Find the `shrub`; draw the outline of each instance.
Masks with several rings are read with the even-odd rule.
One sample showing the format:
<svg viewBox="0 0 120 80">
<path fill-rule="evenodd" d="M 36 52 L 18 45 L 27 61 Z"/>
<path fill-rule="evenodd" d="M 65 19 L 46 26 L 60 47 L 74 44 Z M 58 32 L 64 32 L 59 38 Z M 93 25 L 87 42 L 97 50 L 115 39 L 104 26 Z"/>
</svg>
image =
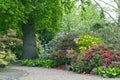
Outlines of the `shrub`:
<svg viewBox="0 0 120 80">
<path fill-rule="evenodd" d="M 98 45 L 93 47 L 89 49 L 85 52 L 84 51 L 85 56 L 83 60 L 84 60 L 84 68 L 86 68 L 85 72 L 86 71 L 89 72 L 96 67 L 101 66 L 103 65 L 108 66 L 111 64 L 112 64 L 113 58 L 114 50 L 110 50 L 107 45 L 101 44 Z"/>
<path fill-rule="evenodd" d="M 21 49 L 19 50 L 18 48 L 17 51 L 16 50 L 17 47 L 22 46 L 21 43 L 22 45 L 22 40 L 21 40 L 17 38 L 14 37 L 16 37 L 16 33 L 11 29 L 8 30 L 6 35 L 2 35 L 4 36 L 0 38 L 0 67 L 6 67 L 4 66 L 8 65 L 11 60 L 15 60 L 16 59 L 15 55 L 16 54 L 15 52 L 17 52 L 17 54 L 19 54 L 19 51 L 21 51 Z M 14 55 L 13 53 L 14 53 L 15 53 Z"/>
<path fill-rule="evenodd" d="M 75 48 L 76 47 L 74 42 L 73 41 L 74 37 L 78 36 L 78 33 L 76 32 L 66 32 L 64 33 L 58 34 L 56 37 L 47 44 L 45 46 L 45 54 L 51 59 L 58 61 L 60 64 L 61 65 L 65 65 L 63 64 L 69 63 L 69 59 L 66 57 L 67 51 L 66 50 L 71 48 L 71 47 Z"/>
<path fill-rule="evenodd" d="M 0 46 L 0 51 L 11 51 L 11 53 L 15 54 L 17 58 L 20 58 L 22 54 L 22 44 L 23 44 L 21 39 L 16 38 L 16 34 L 15 31 L 14 31 L 11 29 L 10 28 L 7 32 L 7 34 L 3 35 L 4 36 L 0 38 L 0 43 L 1 41 Z"/>
<path fill-rule="evenodd" d="M 103 27 L 105 28 L 102 28 L 94 32 L 92 32 L 93 35 L 99 37 L 101 37 L 105 42 L 106 43 L 108 44 L 113 48 L 119 53 L 120 53 L 120 44 L 119 46 L 120 42 L 120 33 L 119 29 L 120 31 L 119 27 L 115 26 L 110 24 L 111 25 L 105 26 Z"/>
<path fill-rule="evenodd" d="M 93 46 L 97 45 L 98 44 L 103 44 L 105 42 L 100 39 L 89 35 L 86 35 L 81 37 L 76 41 L 75 42 L 77 46 L 78 46 L 80 50 L 84 51 L 88 49 Z"/>
<path fill-rule="evenodd" d="M 9 62 L 16 59 L 15 55 L 10 52 L 12 51 L 0 51 L 0 67 L 3 68 L 9 64 Z"/>
<path fill-rule="evenodd" d="M 45 51 L 45 56 L 47 56 L 47 57 L 52 53 L 54 53 L 60 50 L 61 41 L 63 34 L 59 35 L 61 34 L 59 34 L 56 36 L 50 41 L 49 42 L 47 45 L 46 43 L 44 47 Z"/>
<path fill-rule="evenodd" d="M 73 40 L 76 44 L 76 48 L 74 49 L 70 48 L 72 49 L 67 50 L 68 54 L 67 52 L 67 57 L 70 58 L 71 62 L 72 63 L 76 63 L 77 62 L 77 67 L 79 66 L 81 68 L 77 68 L 80 69 L 77 71 L 80 71 L 85 72 L 83 71 L 87 72 L 88 71 L 89 73 L 89 70 L 86 70 L 90 68 L 90 66 L 88 66 L 87 65 L 84 59 L 85 57 L 85 56 L 84 52 L 93 46 L 103 43 L 104 43 L 101 39 L 88 35 L 86 35 L 79 38 L 76 38 Z M 76 65 L 73 64 L 73 66 L 70 66 L 74 68 L 76 67 Z M 87 56 L 89 57 L 92 55 Z M 84 66 L 85 64 L 86 66 Z"/>
<path fill-rule="evenodd" d="M 59 66 L 63 65 L 68 64 L 70 63 L 70 59 L 68 57 L 67 59 L 66 53 L 62 52 L 63 51 L 59 51 L 59 52 L 51 54 L 49 57 L 49 59 L 51 59 L 57 61 L 58 65 Z"/>
<path fill-rule="evenodd" d="M 73 59 L 71 61 L 72 65 L 70 65 L 71 70 L 78 72 L 84 72 L 89 73 L 95 68 L 100 66 L 104 66 L 102 65 L 106 66 L 106 67 L 111 65 L 114 59 L 114 50 L 108 49 L 110 48 L 106 45 L 104 44 L 100 44 L 95 46 L 94 46 L 90 48 L 82 53 L 74 53 L 76 52 L 72 50 L 71 53 L 69 53 L 69 56 L 71 55 L 70 54 L 73 54 L 72 57 L 69 57 L 69 58 Z"/>
<path fill-rule="evenodd" d="M 83 64 L 79 64 L 79 62 L 74 62 L 73 64 L 69 65 L 68 71 L 69 70 L 80 73 L 81 71 L 82 73 L 81 69 L 82 71 L 81 66 Z"/>
<path fill-rule="evenodd" d="M 40 39 L 39 41 L 39 36 L 40 35 L 36 34 L 36 44 L 38 52 L 38 56 L 40 59 L 44 59 L 45 58 L 44 54 L 44 50 L 43 45 L 42 46 Z"/>
</svg>

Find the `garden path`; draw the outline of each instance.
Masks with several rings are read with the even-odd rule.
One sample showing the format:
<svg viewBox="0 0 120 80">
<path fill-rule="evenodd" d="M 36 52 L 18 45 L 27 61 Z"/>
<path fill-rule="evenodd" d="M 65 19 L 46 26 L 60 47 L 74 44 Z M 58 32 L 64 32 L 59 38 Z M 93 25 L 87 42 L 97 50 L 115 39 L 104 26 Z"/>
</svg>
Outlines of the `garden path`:
<svg viewBox="0 0 120 80">
<path fill-rule="evenodd" d="M 97 76 L 89 75 L 78 74 L 70 71 L 61 70 L 53 69 L 40 68 L 36 67 L 29 67 L 19 66 L 15 66 L 11 68 L 22 70 L 27 72 L 28 74 L 29 75 L 25 75 L 19 78 L 19 80 L 120 80 L 120 78 L 118 79 L 119 78 L 113 79 L 107 78 L 109 79 L 105 78 L 102 78 Z"/>
</svg>

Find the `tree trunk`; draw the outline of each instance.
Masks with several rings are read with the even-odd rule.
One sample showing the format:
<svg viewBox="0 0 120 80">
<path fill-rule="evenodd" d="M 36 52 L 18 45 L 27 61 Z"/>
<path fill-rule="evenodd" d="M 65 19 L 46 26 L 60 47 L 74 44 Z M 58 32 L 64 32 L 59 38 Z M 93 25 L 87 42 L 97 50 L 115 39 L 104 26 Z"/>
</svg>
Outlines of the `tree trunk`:
<svg viewBox="0 0 120 80">
<path fill-rule="evenodd" d="M 35 31 L 34 26 L 28 23 L 26 24 L 22 27 L 23 35 L 23 53 L 22 58 L 25 59 L 33 59 L 37 58 L 37 50 L 35 36 Z"/>
</svg>

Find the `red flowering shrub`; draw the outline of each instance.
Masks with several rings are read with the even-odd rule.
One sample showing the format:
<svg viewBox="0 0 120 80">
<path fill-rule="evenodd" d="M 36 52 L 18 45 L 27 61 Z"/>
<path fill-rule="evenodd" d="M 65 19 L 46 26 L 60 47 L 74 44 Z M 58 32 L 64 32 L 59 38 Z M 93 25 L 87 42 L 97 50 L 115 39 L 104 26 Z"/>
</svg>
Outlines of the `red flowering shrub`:
<svg viewBox="0 0 120 80">
<path fill-rule="evenodd" d="M 93 47 L 89 49 L 85 52 L 84 51 L 85 56 L 83 60 L 84 62 L 84 70 L 85 72 L 89 72 L 96 67 L 105 65 L 108 66 L 112 63 L 113 59 L 113 56 L 112 56 L 114 52 L 114 51 L 109 49 L 107 45 L 101 44 L 98 45 Z"/>
<path fill-rule="evenodd" d="M 61 51 L 59 51 L 55 53 L 52 53 L 51 56 L 50 54 L 48 58 L 52 60 L 53 60 L 57 61 L 58 65 L 59 66 L 64 65 L 68 63 L 69 63 L 69 59 L 67 57 L 65 52 L 64 54 L 64 52 L 60 50 Z"/>
</svg>

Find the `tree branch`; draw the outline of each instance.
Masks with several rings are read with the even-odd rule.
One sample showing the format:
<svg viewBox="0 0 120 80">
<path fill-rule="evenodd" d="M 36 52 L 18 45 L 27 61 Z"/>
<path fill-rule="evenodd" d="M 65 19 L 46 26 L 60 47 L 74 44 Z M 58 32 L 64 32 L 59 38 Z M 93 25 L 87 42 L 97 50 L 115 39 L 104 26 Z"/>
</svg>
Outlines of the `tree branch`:
<svg viewBox="0 0 120 80">
<path fill-rule="evenodd" d="M 98 0 L 100 1 L 116 9 L 116 7 L 102 0 Z"/>
<path fill-rule="evenodd" d="M 106 11 L 104 11 L 105 13 L 109 15 L 109 17 L 111 17 L 114 22 L 118 25 L 118 22 Z"/>
<path fill-rule="evenodd" d="M 100 4 L 95 0 L 94 0 L 97 5 L 99 6 L 102 11 L 103 12 L 109 15 L 109 16 L 118 26 L 118 22 L 106 11 L 104 11 Z"/>
<path fill-rule="evenodd" d="M 117 5 L 119 9 L 120 7 L 120 3 L 119 5 L 120 1 L 118 0 L 119 1 L 115 0 L 114 1 Z"/>
</svg>

